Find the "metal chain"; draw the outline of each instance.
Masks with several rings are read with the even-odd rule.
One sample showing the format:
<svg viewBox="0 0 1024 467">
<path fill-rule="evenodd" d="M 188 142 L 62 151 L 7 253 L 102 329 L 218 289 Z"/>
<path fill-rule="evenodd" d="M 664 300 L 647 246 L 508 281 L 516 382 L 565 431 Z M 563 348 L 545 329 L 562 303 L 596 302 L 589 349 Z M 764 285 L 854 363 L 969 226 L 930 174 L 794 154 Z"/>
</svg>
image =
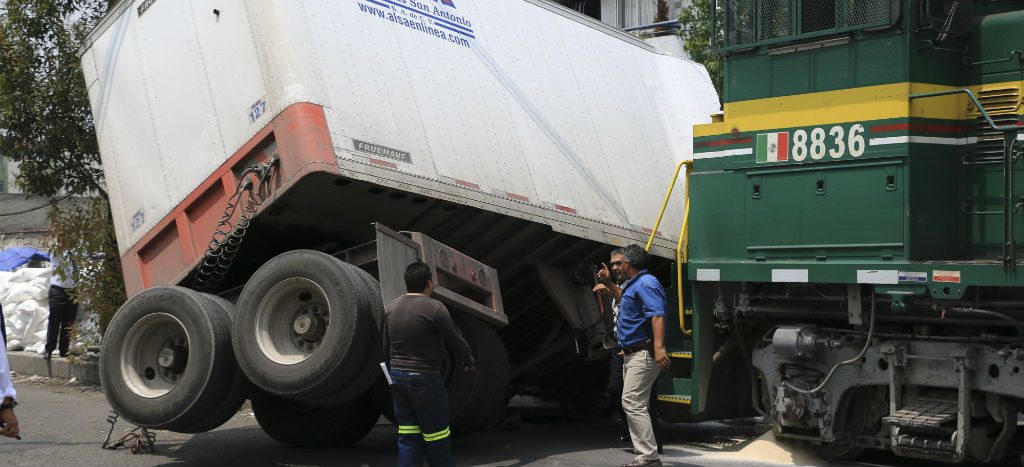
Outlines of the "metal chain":
<svg viewBox="0 0 1024 467">
<path fill-rule="evenodd" d="M 258 209 L 270 196 L 279 159 L 275 153 L 271 158 L 260 164 L 254 164 L 241 172 L 239 182 L 234 193 L 229 197 L 222 216 L 218 222 L 196 274 L 194 284 L 194 289 L 201 292 L 210 292 L 216 289 L 229 271 L 252 220 Z M 241 208 L 237 221 L 231 222 Z"/>
<path fill-rule="evenodd" d="M 110 424 L 110 429 L 106 438 L 102 444 L 101 448 L 108 450 L 116 450 L 123 447 L 128 447 L 132 454 L 147 453 L 151 453 L 155 452 L 156 433 L 150 431 L 144 427 L 138 426 L 123 435 L 116 441 L 111 444 L 111 437 L 119 417 L 118 412 L 111 412 L 111 415 L 107 417 L 106 421 Z"/>
</svg>

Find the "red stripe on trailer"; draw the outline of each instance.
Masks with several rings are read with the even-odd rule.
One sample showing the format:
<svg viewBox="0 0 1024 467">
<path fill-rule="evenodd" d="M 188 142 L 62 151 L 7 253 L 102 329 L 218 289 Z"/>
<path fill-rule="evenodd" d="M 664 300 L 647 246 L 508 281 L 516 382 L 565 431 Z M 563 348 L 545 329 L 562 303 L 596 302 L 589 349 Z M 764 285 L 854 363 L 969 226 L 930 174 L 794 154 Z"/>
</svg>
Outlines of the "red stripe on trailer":
<svg viewBox="0 0 1024 467">
<path fill-rule="evenodd" d="M 398 169 L 398 165 L 394 163 L 373 158 L 369 158 L 369 161 L 374 164 L 393 169 Z"/>
<path fill-rule="evenodd" d="M 650 228 L 644 227 L 642 227 L 642 231 L 646 234 L 650 234 L 654 231 Z M 663 237 L 662 231 L 658 231 L 655 236 L 658 237 Z"/>
<path fill-rule="evenodd" d="M 511 199 L 523 202 L 528 203 L 531 201 L 528 197 L 509 192 L 506 192 L 507 197 Z"/>
<path fill-rule="evenodd" d="M 962 127 L 955 125 L 906 123 L 898 123 L 900 124 L 878 125 L 870 127 L 869 132 L 879 132 L 912 131 L 935 132 L 948 133 L 959 133 L 962 129 Z"/>
<path fill-rule="evenodd" d="M 745 137 L 747 138 L 728 139 L 709 141 L 700 142 L 694 143 L 694 148 L 712 147 L 725 146 L 737 144 L 746 144 L 754 142 L 752 137 Z"/>
<path fill-rule="evenodd" d="M 571 214 L 577 214 L 577 210 L 570 207 L 560 205 L 556 204 L 555 206 L 557 210 L 565 212 Z"/>
<path fill-rule="evenodd" d="M 268 155 L 265 150 L 271 142 L 276 142 L 279 159 L 278 176 L 274 177 L 276 195 L 281 195 L 306 176 L 317 173 L 338 175 L 339 171 L 323 108 L 315 104 L 299 103 L 288 107 L 245 143 L 191 193 L 158 222 L 121 257 L 127 294 L 129 298 L 152 286 L 177 284 L 182 282 L 200 262 L 216 224 L 223 212 L 223 208 L 239 181 L 235 170 L 267 159 Z M 268 203 L 260 207 L 259 212 L 269 207 Z"/>
<path fill-rule="evenodd" d="M 470 182 L 462 180 L 456 179 L 455 182 L 458 186 L 460 186 L 476 190 L 480 190 L 480 186 L 477 184 Z"/>
</svg>

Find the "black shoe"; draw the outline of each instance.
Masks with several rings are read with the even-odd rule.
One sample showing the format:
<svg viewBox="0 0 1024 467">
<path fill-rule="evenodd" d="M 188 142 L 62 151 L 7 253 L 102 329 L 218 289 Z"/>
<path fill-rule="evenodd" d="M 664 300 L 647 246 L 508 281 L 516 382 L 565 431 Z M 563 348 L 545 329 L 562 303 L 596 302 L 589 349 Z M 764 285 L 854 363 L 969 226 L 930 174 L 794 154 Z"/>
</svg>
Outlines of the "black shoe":
<svg viewBox="0 0 1024 467">
<path fill-rule="evenodd" d="M 632 442 L 631 437 L 627 434 L 619 436 L 619 440 L 620 444 L 632 444 Z"/>
<path fill-rule="evenodd" d="M 69 353 L 67 352 L 63 353 L 61 353 L 58 355 L 62 358 L 67 358 L 69 355 Z"/>
<path fill-rule="evenodd" d="M 620 467 L 663 467 L 662 462 L 658 459 L 653 460 L 636 460 L 632 463 L 624 464 Z"/>
</svg>

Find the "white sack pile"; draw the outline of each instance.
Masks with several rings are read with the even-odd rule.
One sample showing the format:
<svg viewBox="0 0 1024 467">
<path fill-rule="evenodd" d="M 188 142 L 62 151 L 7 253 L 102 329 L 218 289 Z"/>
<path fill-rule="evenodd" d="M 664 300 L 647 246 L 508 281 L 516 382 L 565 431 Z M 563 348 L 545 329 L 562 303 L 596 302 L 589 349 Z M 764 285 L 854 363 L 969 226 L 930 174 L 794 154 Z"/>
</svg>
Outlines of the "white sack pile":
<svg viewBox="0 0 1024 467">
<path fill-rule="evenodd" d="M 48 297 L 50 270 L 46 268 L 24 268 L 14 272 L 0 272 L 0 302 L 3 308 L 3 317 L 6 323 L 8 341 L 7 350 L 23 350 L 41 353 L 45 344 L 49 311 L 48 306 Z"/>
</svg>

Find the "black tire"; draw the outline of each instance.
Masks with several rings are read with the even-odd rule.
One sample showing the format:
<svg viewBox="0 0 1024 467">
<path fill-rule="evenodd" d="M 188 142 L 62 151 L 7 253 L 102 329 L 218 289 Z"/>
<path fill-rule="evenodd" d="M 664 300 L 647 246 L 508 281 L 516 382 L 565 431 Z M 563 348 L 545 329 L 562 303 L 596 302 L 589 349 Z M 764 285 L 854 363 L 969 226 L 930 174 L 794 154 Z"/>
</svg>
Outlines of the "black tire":
<svg viewBox="0 0 1024 467">
<path fill-rule="evenodd" d="M 445 369 L 446 383 L 448 390 L 451 415 L 450 424 L 454 433 L 461 435 L 484 430 L 499 418 L 504 409 L 509 378 L 508 358 L 502 342 L 493 329 L 479 320 L 460 313 L 453 313 L 453 318 L 473 352 L 477 362 L 474 373 L 462 371 L 466 364 L 450 355 L 449 359 L 454 359 L 454 365 Z"/>
<path fill-rule="evenodd" d="M 374 406 L 370 394 L 367 393 L 348 403 L 349 407 L 344 417 L 344 423 L 335 427 L 329 441 L 331 445 L 340 446 L 348 446 L 359 442 L 375 427 L 381 416 L 380 411 Z"/>
<path fill-rule="evenodd" d="M 353 265 L 343 262 L 339 263 L 351 274 L 357 284 L 355 291 L 363 308 L 368 309 L 373 320 L 373 328 L 365 328 L 364 333 L 370 341 L 369 350 L 364 353 L 362 362 L 357 364 L 354 370 L 357 374 L 349 381 L 345 381 L 342 388 L 326 386 L 316 394 L 312 393 L 306 398 L 307 402 L 316 405 L 331 405 L 346 400 L 348 396 L 339 397 L 339 394 L 348 394 L 352 392 L 364 392 L 370 389 L 376 379 L 382 376 L 379 364 L 383 359 L 381 343 L 384 314 L 384 307 L 381 296 L 379 282 L 369 273 Z"/>
<path fill-rule="evenodd" d="M 291 447 L 315 447 L 329 445 L 347 445 L 357 442 L 372 430 L 379 418 L 379 414 L 366 396 L 342 404 L 330 406 L 317 406 L 262 393 L 252 397 L 251 404 L 257 421 L 265 433 L 276 441 Z"/>
<path fill-rule="evenodd" d="M 393 400 L 390 386 L 382 374 L 376 381 L 369 391 L 373 405 L 381 414 L 384 417 L 393 424 L 397 424 L 394 412 Z"/>
<path fill-rule="evenodd" d="M 200 433 L 212 430 L 219 427 L 228 421 L 236 414 L 253 391 L 254 387 L 237 364 L 232 368 L 233 373 L 230 377 L 230 381 L 223 397 L 223 402 L 203 421 L 198 424 L 178 431 L 184 433 Z M 227 300 L 211 294 L 201 294 L 202 298 L 212 301 L 215 305 L 221 307 L 228 316 L 234 316 L 234 304 Z"/>
<path fill-rule="evenodd" d="M 327 254 L 306 250 L 296 250 L 279 255 L 266 263 L 246 282 L 236 308 L 233 341 L 240 365 L 252 382 L 264 391 L 274 395 L 311 402 L 339 404 L 354 398 L 366 390 L 372 382 L 357 377 L 363 374 L 368 352 L 372 352 L 376 333 L 372 307 L 361 278 L 352 272 L 350 266 Z M 299 349 L 289 335 L 292 329 L 288 322 L 289 316 L 296 316 L 301 308 L 313 306 L 326 311 L 330 320 L 313 350 Z M 258 338 L 257 329 L 262 333 Z"/>
<path fill-rule="evenodd" d="M 100 356 L 100 378 L 108 402 L 125 420 L 144 427 L 174 431 L 191 432 L 211 424 L 210 415 L 225 409 L 225 400 L 230 397 L 238 370 L 232 351 L 230 334 L 231 320 L 224 308 L 204 298 L 197 292 L 179 287 L 154 287 L 140 293 L 126 302 L 114 316 L 107 328 Z M 152 353 L 168 347 L 164 343 L 171 343 L 179 352 L 173 369 L 161 367 Z M 191 358 L 179 350 L 186 349 Z M 135 368 L 126 374 L 124 368 Z"/>
</svg>

